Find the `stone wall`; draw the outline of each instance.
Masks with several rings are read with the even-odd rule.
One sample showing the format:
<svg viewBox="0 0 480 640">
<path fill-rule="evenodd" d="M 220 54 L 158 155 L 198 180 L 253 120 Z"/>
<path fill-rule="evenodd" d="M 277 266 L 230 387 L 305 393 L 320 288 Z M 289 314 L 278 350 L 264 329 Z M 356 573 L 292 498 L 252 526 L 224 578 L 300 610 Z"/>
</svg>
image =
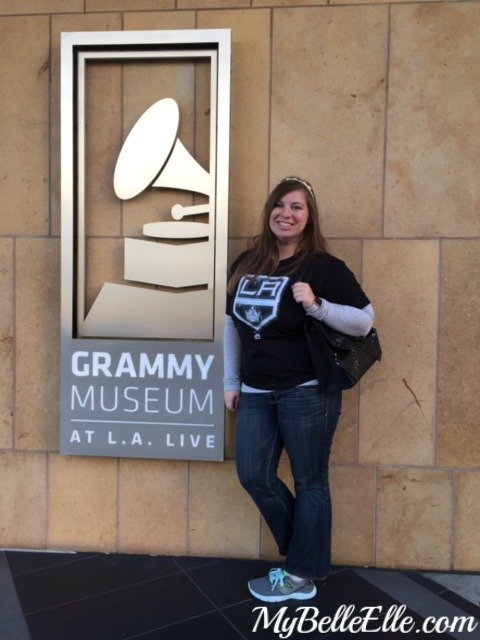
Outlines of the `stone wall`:
<svg viewBox="0 0 480 640">
<path fill-rule="evenodd" d="M 0 11 L 0 329 L 0 546 L 248 557 L 276 557 L 272 537 L 234 476 L 232 419 L 228 424 L 228 459 L 223 463 L 63 457 L 58 455 L 59 405 L 59 37 L 60 31 L 197 28 L 231 28 L 233 40 L 232 85 L 230 252 L 232 259 L 254 236 L 264 196 L 277 179 L 294 172 L 307 178 L 316 186 L 324 231 L 332 250 L 354 269 L 374 303 L 385 356 L 356 390 L 348 391 L 333 451 L 331 474 L 334 499 L 334 559 L 335 563 L 433 569 L 480 570 L 480 462 L 479 237 L 480 215 L 480 2 L 332 2 L 281 0 L 1 0 Z M 101 228 L 96 228 L 88 250 L 93 268 L 90 294 L 118 269 L 120 238 L 141 222 L 118 212 L 118 203 L 100 187 L 91 185 L 90 202 L 106 211 Z M 90 161 L 102 167 L 102 154 L 113 152 L 102 139 L 117 110 L 115 75 L 100 72 L 90 80 L 104 110 L 96 121 Z M 135 96 L 147 100 L 148 86 L 136 87 Z M 281 464 L 282 475 L 291 483 L 286 463 Z"/>
</svg>

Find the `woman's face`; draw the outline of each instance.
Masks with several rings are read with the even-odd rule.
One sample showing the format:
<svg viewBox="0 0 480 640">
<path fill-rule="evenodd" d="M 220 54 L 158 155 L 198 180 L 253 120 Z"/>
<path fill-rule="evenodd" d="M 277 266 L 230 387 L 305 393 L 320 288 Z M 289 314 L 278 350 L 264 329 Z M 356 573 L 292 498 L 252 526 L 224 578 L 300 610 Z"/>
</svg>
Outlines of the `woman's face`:
<svg viewBox="0 0 480 640">
<path fill-rule="evenodd" d="M 299 189 L 290 192 L 281 197 L 272 210 L 269 219 L 269 225 L 270 229 L 275 236 L 279 244 L 298 244 L 302 238 L 304 230 L 307 224 L 309 215 L 308 207 L 305 194 L 303 190 Z"/>
</svg>

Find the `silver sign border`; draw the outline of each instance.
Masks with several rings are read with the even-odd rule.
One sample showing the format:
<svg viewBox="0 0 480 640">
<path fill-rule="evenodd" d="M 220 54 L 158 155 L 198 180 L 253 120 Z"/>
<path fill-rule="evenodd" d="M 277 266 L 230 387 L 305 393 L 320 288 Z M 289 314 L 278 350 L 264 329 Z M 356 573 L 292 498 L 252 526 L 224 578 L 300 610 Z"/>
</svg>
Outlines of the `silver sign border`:
<svg viewBox="0 0 480 640">
<path fill-rule="evenodd" d="M 75 337 L 74 313 L 82 314 L 84 309 L 85 271 L 85 232 L 84 133 L 85 65 L 87 60 L 175 58 L 182 59 L 211 58 L 211 109 L 216 111 L 210 121 L 217 125 L 210 128 L 210 167 L 215 173 L 213 200 L 215 215 L 214 319 L 213 340 L 208 341 L 217 353 L 222 352 L 228 237 L 229 152 L 231 29 L 200 29 L 193 30 L 118 31 L 98 32 L 65 32 L 61 34 L 61 122 L 61 331 L 62 369 L 67 363 L 65 357 L 74 342 L 81 346 L 87 339 Z M 170 348 L 174 348 L 175 341 L 153 340 L 143 342 Z M 223 436 L 222 432 L 222 452 L 212 459 L 223 460 Z M 77 242 L 77 264 L 75 265 L 75 242 Z M 119 341 L 105 338 L 105 344 Z M 117 452 L 116 457 L 138 457 L 133 455 L 120 456 Z M 83 452 L 78 455 L 90 455 Z"/>
</svg>

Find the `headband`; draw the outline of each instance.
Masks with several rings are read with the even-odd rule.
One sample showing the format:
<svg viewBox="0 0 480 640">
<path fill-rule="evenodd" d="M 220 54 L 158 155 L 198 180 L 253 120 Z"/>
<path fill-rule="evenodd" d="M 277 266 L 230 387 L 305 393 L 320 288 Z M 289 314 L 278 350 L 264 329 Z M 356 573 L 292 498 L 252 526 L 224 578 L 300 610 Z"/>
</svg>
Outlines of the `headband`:
<svg viewBox="0 0 480 640">
<path fill-rule="evenodd" d="M 312 186 L 306 181 L 296 176 L 288 176 L 281 180 L 279 183 L 280 184 L 284 182 L 291 181 L 297 182 L 301 184 L 307 189 L 311 196 L 315 201 L 315 195 Z"/>
</svg>

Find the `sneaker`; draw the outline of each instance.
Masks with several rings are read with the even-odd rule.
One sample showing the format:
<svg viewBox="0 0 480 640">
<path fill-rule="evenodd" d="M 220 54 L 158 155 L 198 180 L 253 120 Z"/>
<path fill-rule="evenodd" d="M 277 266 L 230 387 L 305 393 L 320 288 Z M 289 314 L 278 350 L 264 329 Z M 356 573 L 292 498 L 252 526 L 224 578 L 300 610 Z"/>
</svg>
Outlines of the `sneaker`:
<svg viewBox="0 0 480 640">
<path fill-rule="evenodd" d="M 271 569 L 268 576 L 248 581 L 248 588 L 251 594 L 261 601 L 268 602 L 279 602 L 290 599 L 304 600 L 309 599 L 315 596 L 317 592 L 315 585 L 311 579 L 293 580 L 289 573 L 281 568 Z"/>
</svg>

